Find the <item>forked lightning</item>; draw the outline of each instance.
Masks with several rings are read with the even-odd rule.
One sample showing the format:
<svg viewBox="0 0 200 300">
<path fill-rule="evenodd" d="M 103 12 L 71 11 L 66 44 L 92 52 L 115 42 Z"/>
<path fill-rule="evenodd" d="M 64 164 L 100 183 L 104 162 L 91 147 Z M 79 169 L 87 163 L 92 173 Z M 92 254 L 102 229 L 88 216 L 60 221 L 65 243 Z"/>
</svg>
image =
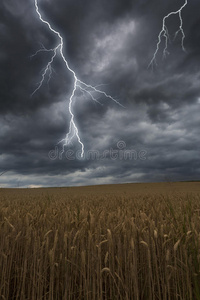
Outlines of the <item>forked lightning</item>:
<svg viewBox="0 0 200 300">
<path fill-rule="evenodd" d="M 78 141 L 81 146 L 81 158 L 84 154 L 84 145 L 80 138 L 78 129 L 76 125 L 75 118 L 72 110 L 72 106 L 75 94 L 78 88 L 84 93 L 88 94 L 92 99 L 94 101 L 99 103 L 98 101 L 92 93 L 97 93 L 105 97 L 110 99 L 119 105 L 123 107 L 117 100 L 103 91 L 94 86 L 85 83 L 78 78 L 75 71 L 69 66 L 68 62 L 65 57 L 63 49 L 64 43 L 63 38 L 59 32 L 55 30 L 52 26 L 48 21 L 44 20 L 40 12 L 38 4 L 38 0 L 34 0 L 35 2 L 35 8 L 41 22 L 47 25 L 50 31 L 57 35 L 59 42 L 55 48 L 51 49 L 46 49 L 44 46 L 33 55 L 35 55 L 41 52 L 53 52 L 50 60 L 46 66 L 42 74 L 42 78 L 34 92 L 31 94 L 33 95 L 40 89 L 46 78 L 47 74 L 49 74 L 49 78 L 48 83 L 52 73 L 52 65 L 57 55 L 60 54 L 61 58 L 67 69 L 72 75 L 74 79 L 73 88 L 69 101 L 69 106 L 70 120 L 69 131 L 64 139 L 58 143 L 63 143 L 63 147 L 61 152 L 61 156 L 64 152 L 65 147 L 71 143 L 72 139 L 76 137 Z"/>
<path fill-rule="evenodd" d="M 176 32 L 174 38 L 175 39 L 179 33 L 181 34 L 182 38 L 181 44 L 183 52 L 184 50 L 185 52 L 184 44 L 185 34 L 183 28 L 182 10 L 185 8 L 189 1 L 185 0 L 185 2 L 181 7 L 179 10 L 171 12 L 163 18 L 162 26 L 162 30 L 160 32 L 158 36 L 158 41 L 157 46 L 152 59 L 148 67 L 152 66 L 157 65 L 156 58 L 157 55 L 160 48 L 161 43 L 163 37 L 165 41 L 165 46 L 163 52 L 163 57 L 166 57 L 167 54 L 169 54 L 168 50 L 167 52 L 168 46 L 169 36 L 168 29 L 166 24 L 166 20 L 171 16 L 174 15 L 178 15 L 179 17 L 180 24 L 179 28 Z"/>
</svg>

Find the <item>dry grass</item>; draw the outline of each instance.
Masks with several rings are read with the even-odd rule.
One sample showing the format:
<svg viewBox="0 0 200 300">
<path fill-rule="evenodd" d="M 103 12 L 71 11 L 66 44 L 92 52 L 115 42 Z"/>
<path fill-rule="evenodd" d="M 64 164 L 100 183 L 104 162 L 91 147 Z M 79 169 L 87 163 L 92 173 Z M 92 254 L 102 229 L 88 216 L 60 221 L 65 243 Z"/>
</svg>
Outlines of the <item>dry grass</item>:
<svg viewBox="0 0 200 300">
<path fill-rule="evenodd" d="M 147 300 L 200 299 L 200 183 L 178 183 L 176 184 L 138 184 L 97 187 L 45 189 L 31 190 L 8 190 L 0 189 L 0 299 L 40 300 L 44 299 L 53 300 L 99 300 L 103 299 L 112 300 Z"/>
</svg>

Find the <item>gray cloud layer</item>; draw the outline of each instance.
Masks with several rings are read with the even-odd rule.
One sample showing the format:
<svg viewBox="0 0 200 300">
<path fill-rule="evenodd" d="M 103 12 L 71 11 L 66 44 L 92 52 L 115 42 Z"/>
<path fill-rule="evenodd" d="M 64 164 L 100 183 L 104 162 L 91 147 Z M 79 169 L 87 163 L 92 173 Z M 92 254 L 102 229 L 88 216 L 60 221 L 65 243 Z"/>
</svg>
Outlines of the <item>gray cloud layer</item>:
<svg viewBox="0 0 200 300">
<path fill-rule="evenodd" d="M 163 43 L 157 57 L 157 68 L 147 68 L 156 48 L 158 34 L 162 26 L 162 18 L 171 11 L 179 8 L 185 1 L 136 0 L 97 0 L 91 1 L 73 0 L 58 0 L 55 5 L 54 0 L 44 0 L 38 1 L 44 17 L 52 22 L 53 26 L 63 34 L 65 54 L 70 65 L 77 73 L 80 79 L 92 85 L 105 84 L 100 88 L 118 99 L 126 108 L 120 107 L 110 100 L 102 97 L 98 99 L 102 105 L 96 103 L 88 96 L 77 91 L 75 103 L 73 107 L 81 138 L 85 145 L 86 155 L 92 150 L 98 152 L 99 158 L 73 159 L 79 150 L 79 144 L 75 141 L 65 151 L 71 150 L 71 159 L 65 157 L 70 153 L 66 151 L 62 158 L 58 156 L 62 146 L 55 147 L 56 143 L 64 137 L 69 128 L 69 114 L 68 109 L 69 97 L 73 87 L 73 79 L 63 66 L 60 58 L 54 61 L 51 83 L 45 82 L 40 91 L 31 98 L 31 95 L 41 78 L 41 71 L 47 63 L 50 57 L 48 53 L 40 53 L 34 57 L 30 57 L 43 45 L 49 49 L 56 45 L 57 39 L 39 20 L 34 8 L 34 0 L 7 1 L 2 0 L 0 6 L 0 143 L 0 171 L 9 171 L 0 177 L 0 186 L 56 186 L 144 181 L 183 180 L 200 179 L 199 151 L 200 71 L 200 21 L 199 17 L 200 3 L 196 0 L 190 1 L 182 13 L 184 24 L 186 53 L 181 50 L 181 35 L 174 41 L 173 37 L 179 25 L 177 17 L 173 16 L 167 21 L 171 41 L 169 45 L 169 54 L 164 60 L 162 57 Z M 136 156 L 129 160 L 121 150 L 131 150 Z M 49 150 L 54 150 L 57 158 L 49 159 Z M 123 149 L 119 148 L 118 141 L 125 141 Z M 145 157 L 139 158 L 140 151 L 145 151 Z"/>
</svg>

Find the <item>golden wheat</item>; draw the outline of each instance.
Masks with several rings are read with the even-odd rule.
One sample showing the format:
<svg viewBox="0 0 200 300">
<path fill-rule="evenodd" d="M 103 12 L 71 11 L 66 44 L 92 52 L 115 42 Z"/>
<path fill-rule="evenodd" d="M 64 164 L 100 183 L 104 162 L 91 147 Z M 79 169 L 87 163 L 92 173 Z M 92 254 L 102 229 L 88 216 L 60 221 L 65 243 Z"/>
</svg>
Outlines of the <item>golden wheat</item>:
<svg viewBox="0 0 200 300">
<path fill-rule="evenodd" d="M 178 183 L 173 185 L 173 189 L 166 184 L 121 185 L 115 186 L 75 188 L 63 188 L 31 190 L 9 190 L 0 189 L 0 299 L 12 300 L 105 300 L 171 300 L 175 299 L 194 300 L 200 299 L 200 187 L 198 183 Z"/>
</svg>

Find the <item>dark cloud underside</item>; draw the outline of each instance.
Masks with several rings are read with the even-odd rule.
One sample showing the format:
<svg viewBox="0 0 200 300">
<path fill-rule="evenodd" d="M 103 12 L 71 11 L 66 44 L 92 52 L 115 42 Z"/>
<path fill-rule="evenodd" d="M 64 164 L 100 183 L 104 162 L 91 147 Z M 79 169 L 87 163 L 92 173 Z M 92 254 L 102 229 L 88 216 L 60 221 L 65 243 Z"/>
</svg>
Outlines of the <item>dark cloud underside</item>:
<svg viewBox="0 0 200 300">
<path fill-rule="evenodd" d="M 199 16 L 200 2 L 196 0 L 190 1 L 182 13 L 186 53 L 181 48 L 181 34 L 173 39 L 179 25 L 177 16 L 172 16 L 167 22 L 170 38 L 167 59 L 162 58 L 163 42 L 157 57 L 157 67 L 153 70 L 148 67 L 154 53 L 163 17 L 171 11 L 177 10 L 184 2 L 183 0 L 172 1 L 156 0 L 85 0 L 57 0 L 38 0 L 42 15 L 51 22 L 54 27 L 61 32 L 64 39 L 64 51 L 70 65 L 84 82 L 94 85 L 103 84 L 100 88 L 115 97 L 123 104 L 124 108 L 103 97 L 98 99 L 102 105 L 93 102 L 89 96 L 77 91 L 73 108 L 81 138 L 84 143 L 87 157 L 83 160 L 75 157 L 80 146 L 76 140 L 65 150 L 71 150 L 72 157 L 65 158 L 70 153 L 64 153 L 63 157 L 58 157 L 62 145 L 55 146 L 64 137 L 69 128 L 69 114 L 68 107 L 70 94 L 73 88 L 73 77 L 65 69 L 60 58 L 56 57 L 53 67 L 52 78 L 50 82 L 45 81 L 41 89 L 31 98 L 32 93 L 41 79 L 42 71 L 50 59 L 50 54 L 41 52 L 37 56 L 31 57 L 42 45 L 48 49 L 55 47 L 58 39 L 39 20 L 34 8 L 34 0 L 2 0 L 0 6 L 0 172 L 8 171 L 0 177 L 0 186 L 57 186 L 144 181 L 183 180 L 200 179 L 199 147 L 200 143 L 199 133 L 200 89 L 200 21 Z M 130 160 L 121 152 L 128 150 L 136 155 Z M 124 141 L 123 149 L 119 147 L 119 141 Z M 50 160 L 49 153 L 52 149 L 54 157 Z M 94 153 L 98 153 L 99 157 L 93 157 Z M 142 151 L 146 154 L 141 158 Z"/>
</svg>

